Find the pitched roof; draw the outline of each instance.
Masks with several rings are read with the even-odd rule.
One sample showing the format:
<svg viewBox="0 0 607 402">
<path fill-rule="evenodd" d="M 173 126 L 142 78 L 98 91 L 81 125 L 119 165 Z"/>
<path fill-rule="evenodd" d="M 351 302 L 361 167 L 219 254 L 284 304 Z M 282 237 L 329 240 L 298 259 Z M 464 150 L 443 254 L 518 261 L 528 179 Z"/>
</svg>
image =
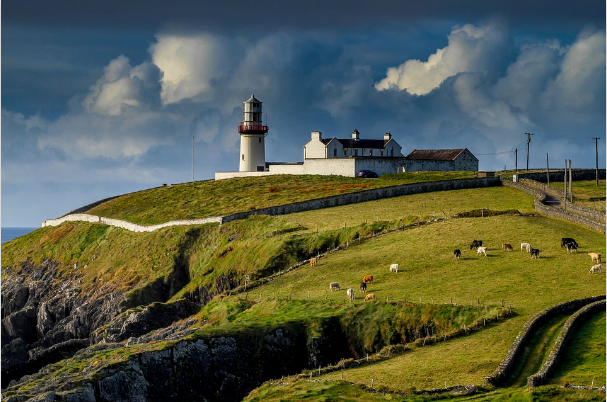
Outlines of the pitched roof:
<svg viewBox="0 0 607 402">
<path fill-rule="evenodd" d="M 468 149 L 465 148 L 463 149 L 450 149 L 428 150 L 414 150 L 405 158 L 412 160 L 454 160 L 462 153 Z"/>
<path fill-rule="evenodd" d="M 340 142 L 344 148 L 355 148 L 378 149 L 384 149 L 389 140 L 384 140 L 362 139 L 358 140 L 350 139 L 345 139 L 332 138 L 328 139 L 320 139 L 326 145 L 333 140 L 336 140 Z"/>
</svg>

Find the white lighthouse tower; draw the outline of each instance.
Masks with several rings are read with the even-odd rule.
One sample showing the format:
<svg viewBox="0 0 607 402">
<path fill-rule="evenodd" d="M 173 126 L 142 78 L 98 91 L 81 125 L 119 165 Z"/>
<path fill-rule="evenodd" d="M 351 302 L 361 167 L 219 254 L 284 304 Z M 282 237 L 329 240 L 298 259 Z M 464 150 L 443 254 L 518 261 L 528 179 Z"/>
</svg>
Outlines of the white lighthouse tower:
<svg viewBox="0 0 607 402">
<path fill-rule="evenodd" d="M 238 129 L 241 139 L 239 172 L 265 171 L 265 137 L 268 131 L 268 127 L 262 124 L 262 103 L 252 95 L 249 99 L 244 102 L 244 119 Z"/>
</svg>

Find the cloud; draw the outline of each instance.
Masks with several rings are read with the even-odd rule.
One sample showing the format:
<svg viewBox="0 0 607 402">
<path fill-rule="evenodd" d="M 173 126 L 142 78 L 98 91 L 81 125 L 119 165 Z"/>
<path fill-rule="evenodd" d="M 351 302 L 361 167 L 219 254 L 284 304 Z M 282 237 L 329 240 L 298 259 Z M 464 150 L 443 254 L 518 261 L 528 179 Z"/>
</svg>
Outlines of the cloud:
<svg viewBox="0 0 607 402">
<path fill-rule="evenodd" d="M 205 33 L 185 35 L 181 34 L 162 33 L 157 35 L 157 42 L 150 49 L 152 61 L 162 72 L 161 85 L 162 83 L 161 98 L 164 105 L 178 102 L 185 99 L 209 100 L 213 92 L 212 81 L 223 77 L 231 71 L 230 52 L 231 46 L 224 37 Z"/>
<path fill-rule="evenodd" d="M 448 45 L 429 56 L 427 61 L 409 60 L 397 67 L 388 68 L 386 77 L 374 85 L 377 90 L 385 90 L 392 89 L 405 90 L 411 94 L 418 95 L 424 95 L 437 88 L 448 78 L 463 72 L 481 72 L 491 74 L 495 73 L 496 69 L 511 52 L 511 42 L 508 29 L 503 24 L 490 24 L 478 27 L 470 24 L 453 29 L 448 38 Z"/>
</svg>

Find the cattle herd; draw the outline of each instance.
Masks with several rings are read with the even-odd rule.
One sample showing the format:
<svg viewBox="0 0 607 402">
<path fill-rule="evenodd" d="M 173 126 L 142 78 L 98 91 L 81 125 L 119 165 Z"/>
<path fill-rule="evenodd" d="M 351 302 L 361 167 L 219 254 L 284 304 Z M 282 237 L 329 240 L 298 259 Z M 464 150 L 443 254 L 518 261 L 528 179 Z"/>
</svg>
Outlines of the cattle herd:
<svg viewBox="0 0 607 402">
<path fill-rule="evenodd" d="M 602 273 L 601 254 L 593 252 L 587 253 L 591 258 L 593 263 L 596 262 L 597 264 L 591 267 L 589 273 Z M 572 238 L 562 238 L 561 243 L 561 248 L 566 248 L 568 255 L 574 251 L 577 252 L 579 247 L 577 242 Z M 470 250 L 475 249 L 478 256 L 487 255 L 489 248 L 483 245 L 481 240 L 473 240 L 470 246 Z M 532 259 L 538 259 L 540 256 L 540 250 L 532 247 L 530 243 L 524 242 L 521 245 L 521 251 L 525 250 L 529 254 Z M 359 288 L 360 292 L 367 292 L 367 284 L 373 284 L 373 275 L 366 275 L 363 277 Z M 354 289 L 348 288 L 346 293 L 349 301 L 355 301 L 355 294 Z M 389 270 L 390 273 L 398 273 L 399 264 L 395 263 L 390 265 Z M 340 290 L 340 286 L 338 282 L 331 282 L 329 286 L 331 292 L 334 290 Z M 513 246 L 509 243 L 502 243 L 502 250 L 507 251 L 513 251 Z M 462 254 L 460 249 L 455 249 L 452 254 L 456 260 L 459 260 Z M 367 294 L 363 301 L 376 301 L 375 294 Z M 316 265 L 316 258 L 314 262 L 311 266 Z"/>
</svg>

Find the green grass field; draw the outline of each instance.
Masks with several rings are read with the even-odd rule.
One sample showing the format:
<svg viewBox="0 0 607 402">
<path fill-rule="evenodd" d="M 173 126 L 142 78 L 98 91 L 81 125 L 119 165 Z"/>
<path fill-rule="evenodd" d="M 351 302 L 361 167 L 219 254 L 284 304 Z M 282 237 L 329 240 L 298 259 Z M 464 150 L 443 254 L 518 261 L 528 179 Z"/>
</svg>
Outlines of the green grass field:
<svg viewBox="0 0 607 402">
<path fill-rule="evenodd" d="M 583 181 L 574 181 L 572 184 L 573 199 L 574 203 L 586 208 L 594 209 L 605 212 L 606 210 L 606 180 L 599 180 L 599 186 L 596 185 L 596 180 L 587 180 Z M 563 190 L 564 182 L 554 182 L 550 184 L 550 186 L 562 192 Z"/>
<path fill-rule="evenodd" d="M 174 220 L 193 219 L 227 215 L 250 210 L 377 188 L 428 181 L 445 180 L 476 177 L 476 172 L 413 172 L 381 176 L 379 179 L 362 179 L 339 176 L 295 175 L 277 175 L 257 178 L 253 181 L 249 178 L 238 178 L 216 181 L 202 181 L 165 186 L 128 194 L 115 198 L 86 211 L 90 214 L 119 219 L 140 224 L 156 224 Z"/>
</svg>

